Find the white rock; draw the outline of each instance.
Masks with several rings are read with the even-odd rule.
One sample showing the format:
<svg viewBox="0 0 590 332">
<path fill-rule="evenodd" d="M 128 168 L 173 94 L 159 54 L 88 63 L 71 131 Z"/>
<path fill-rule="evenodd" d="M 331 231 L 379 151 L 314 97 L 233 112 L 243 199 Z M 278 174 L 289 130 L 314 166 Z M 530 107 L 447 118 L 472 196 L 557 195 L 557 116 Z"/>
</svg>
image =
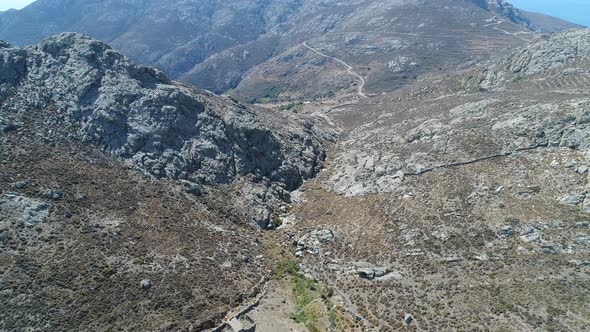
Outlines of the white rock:
<svg viewBox="0 0 590 332">
<path fill-rule="evenodd" d="M 584 202 L 586 195 L 584 194 L 571 194 L 573 195 L 568 195 L 564 196 L 560 199 L 560 203 L 566 205 L 578 205 Z"/>
<path fill-rule="evenodd" d="M 23 196 L 8 194 L 0 196 L 0 206 L 2 206 L 4 213 L 9 217 L 15 218 L 26 225 L 31 226 L 39 224 L 45 221 L 48 216 L 51 205 L 43 201 Z"/>
<path fill-rule="evenodd" d="M 535 232 L 519 236 L 521 240 L 528 243 L 535 242 L 539 242 L 541 239 L 541 237 L 540 233 L 536 232 Z"/>
</svg>

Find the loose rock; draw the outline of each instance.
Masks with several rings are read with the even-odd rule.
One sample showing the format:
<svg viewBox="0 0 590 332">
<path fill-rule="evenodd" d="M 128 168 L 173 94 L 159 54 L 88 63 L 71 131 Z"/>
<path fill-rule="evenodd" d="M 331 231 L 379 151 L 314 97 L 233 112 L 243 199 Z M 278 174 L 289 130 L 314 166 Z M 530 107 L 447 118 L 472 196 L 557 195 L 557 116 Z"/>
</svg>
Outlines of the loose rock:
<svg viewBox="0 0 590 332">
<path fill-rule="evenodd" d="M 16 131 L 18 128 L 19 127 L 13 124 L 0 124 L 0 131 L 4 133 L 6 133 L 14 131 Z"/>
<path fill-rule="evenodd" d="M 575 238 L 575 240 L 574 240 L 576 244 L 585 245 L 590 245 L 590 235 L 582 234 L 578 234 Z"/>
<path fill-rule="evenodd" d="M 502 226 L 500 229 L 499 233 L 500 237 L 507 238 L 515 234 L 514 229 L 512 226 Z"/>
<path fill-rule="evenodd" d="M 560 203 L 566 205 L 574 205 L 572 206 L 578 205 L 584 202 L 586 195 L 584 194 L 577 194 L 573 195 L 568 195 L 564 196 L 560 199 Z"/>
<path fill-rule="evenodd" d="M 151 280 L 147 279 L 145 279 L 140 282 L 141 289 L 147 290 L 151 288 L 152 287 L 152 283 Z"/>
<path fill-rule="evenodd" d="M 560 252 L 561 250 L 561 248 L 557 245 L 552 244 L 549 244 L 541 246 L 541 249 L 544 253 L 549 254 L 556 254 Z"/>
<path fill-rule="evenodd" d="M 58 200 L 62 198 L 63 196 L 63 191 L 48 189 L 42 192 L 42 196 L 48 199 Z"/>
<path fill-rule="evenodd" d="M 413 321 L 414 319 L 412 315 L 408 313 L 406 313 L 404 317 L 404 322 L 406 325 L 410 325 Z"/>
</svg>

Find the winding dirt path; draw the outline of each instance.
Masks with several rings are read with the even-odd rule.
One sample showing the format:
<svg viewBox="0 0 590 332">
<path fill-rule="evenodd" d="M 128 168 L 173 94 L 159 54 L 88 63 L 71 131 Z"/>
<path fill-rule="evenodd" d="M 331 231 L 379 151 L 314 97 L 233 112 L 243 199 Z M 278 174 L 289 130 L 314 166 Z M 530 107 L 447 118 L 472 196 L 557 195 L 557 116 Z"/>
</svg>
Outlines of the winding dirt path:
<svg viewBox="0 0 590 332">
<path fill-rule="evenodd" d="M 347 63 L 335 57 L 327 55 L 316 49 L 308 45 L 306 40 L 302 44 L 302 45 L 313 52 L 323 57 L 331 59 L 343 65 L 347 68 L 347 72 L 351 75 L 356 77 L 359 81 L 359 85 L 357 87 L 357 95 L 362 98 L 369 98 L 363 91 L 365 84 L 365 80 L 362 76 L 358 74 L 353 71 L 353 67 Z"/>
<path fill-rule="evenodd" d="M 530 32 L 526 31 L 521 31 L 514 33 L 508 31 L 493 25 L 499 25 L 506 21 L 500 20 L 498 21 L 483 25 L 485 27 L 491 27 L 496 30 L 500 31 L 506 34 L 511 35 L 516 38 L 517 38 L 526 42 L 530 42 L 531 40 L 517 36 L 520 34 L 530 34 Z"/>
</svg>

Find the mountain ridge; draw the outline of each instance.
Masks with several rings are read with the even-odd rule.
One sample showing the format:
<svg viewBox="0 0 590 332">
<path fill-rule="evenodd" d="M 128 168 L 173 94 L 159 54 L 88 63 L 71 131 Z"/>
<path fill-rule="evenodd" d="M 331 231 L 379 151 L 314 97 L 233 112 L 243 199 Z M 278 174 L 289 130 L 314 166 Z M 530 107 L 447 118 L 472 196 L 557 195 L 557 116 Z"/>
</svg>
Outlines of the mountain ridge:
<svg viewBox="0 0 590 332">
<path fill-rule="evenodd" d="M 262 110 L 252 111 L 228 98 L 223 98 L 171 80 L 160 71 L 149 67 L 137 65 L 104 43 L 76 33 L 64 33 L 46 39 L 37 45 L 23 48 L 14 48 L 4 43 L 0 49 L 3 79 L 0 88 L 0 97 L 3 104 L 20 110 L 15 114 L 5 113 L 10 118 L 14 116 L 17 126 L 33 126 L 17 118 L 37 107 L 54 108 L 56 113 L 47 119 L 52 126 L 39 127 L 49 138 L 67 137 L 103 147 L 106 151 L 125 159 L 152 177 L 177 179 L 201 186 L 207 186 L 232 183 L 238 178 L 251 175 L 272 185 L 276 197 L 285 197 L 305 180 L 315 175 L 321 166 L 327 142 L 334 139 L 328 127 L 318 131 L 314 126 L 325 126 L 321 118 L 300 118 L 295 115 Z M 265 227 L 269 221 L 268 216 L 260 225 Z M 41 81 L 46 82 L 42 88 L 36 84 Z"/>
<path fill-rule="evenodd" d="M 575 29 L 547 34 L 534 32 L 536 20 L 501 0 L 238 0 L 234 2 L 181 0 L 39 0 L 58 11 L 82 12 L 86 27 L 122 29 L 130 33 L 111 46 L 89 35 L 64 31 L 22 48 L 0 40 L 0 312 L 0 330 L 281 332 L 294 331 L 346 332 L 391 331 L 584 331 L 590 318 L 590 273 L 590 29 Z M 136 52 L 150 63 L 178 64 L 179 73 L 190 67 L 190 79 L 135 62 L 119 49 Z M 18 32 L 31 37 L 34 29 L 58 29 L 53 25 L 31 26 Z M 190 85 L 188 80 L 226 92 L 224 96 Z M 552 19 L 540 18 L 549 28 L 564 27 Z M 104 16 L 106 4 L 117 6 Z M 7 23 L 0 14 L 0 33 Z M 189 57 L 206 60 L 194 65 Z"/>
<path fill-rule="evenodd" d="M 3 313 L 0 330 L 42 329 L 47 330 L 177 330 L 200 331 L 220 325 L 229 311 L 256 296 L 269 277 L 269 269 L 276 264 L 260 243 L 267 241 L 262 230 L 277 227 L 277 219 L 290 201 L 290 193 L 321 170 L 327 146 L 337 135 L 325 117 L 245 107 L 233 100 L 169 79 L 162 71 L 134 63 L 105 43 L 78 33 L 61 33 L 22 49 L 0 41 L 0 305 Z"/>
<path fill-rule="evenodd" d="M 590 228 L 586 227 L 590 209 L 590 149 L 590 29 L 579 29 L 538 37 L 529 44 L 474 67 L 426 78 L 395 91 L 336 106 L 318 101 L 313 107 L 324 107 L 340 126 L 342 131 L 323 172 L 303 186 L 305 203 L 294 206 L 289 219 L 293 225 L 286 231 L 297 234 L 299 263 L 305 273 L 346 295 L 352 306 L 370 326 L 350 331 L 379 330 L 475 330 L 508 331 L 584 330 L 588 319 L 586 307 L 590 294 L 587 288 L 590 247 Z M 330 241 L 310 242 L 311 230 L 335 235 Z"/>
<path fill-rule="evenodd" d="M 430 13 L 421 9 L 442 7 L 443 3 L 390 0 L 375 7 L 374 1 L 352 1 L 345 3 L 315 0 L 294 0 L 279 2 L 266 0 L 227 2 L 212 0 L 197 3 L 190 0 L 176 0 L 173 7 L 169 1 L 143 2 L 128 2 L 120 0 L 103 0 L 96 2 L 81 2 L 61 0 L 40 0 L 20 11 L 0 14 L 0 38 L 21 44 L 37 43 L 43 36 L 68 30 L 87 33 L 111 44 L 136 61 L 158 67 L 174 77 L 218 93 L 237 88 L 236 95 L 248 99 L 277 94 L 314 97 L 334 91 L 345 90 L 350 81 L 335 80 L 332 76 L 320 77 L 319 95 L 298 86 L 308 79 L 273 66 L 278 57 L 292 56 L 289 50 L 307 40 L 333 47 L 345 52 L 347 46 L 345 39 L 321 40 L 328 33 L 340 32 L 356 38 L 347 31 L 352 27 L 362 27 L 359 21 L 371 21 L 364 8 L 376 7 L 385 20 L 400 20 L 412 13 L 424 13 L 416 19 L 426 22 L 440 16 L 437 12 Z M 445 0 L 445 5 L 455 7 L 454 15 L 481 10 L 474 22 L 461 22 L 464 27 L 474 24 L 484 25 L 482 15 L 504 17 L 515 26 L 502 28 L 516 32 L 516 25 L 535 30 L 527 17 L 504 1 Z M 397 80 L 389 90 L 404 81 L 403 76 L 410 77 L 446 64 L 421 64 L 424 67 L 402 68 L 405 75 L 383 74 L 374 80 Z M 259 75 L 270 69 L 269 76 L 286 75 L 294 82 L 293 86 L 258 85 Z M 397 41 L 399 47 L 408 48 L 408 54 L 418 50 L 429 55 L 436 51 L 424 46 L 430 42 L 427 37 L 416 46 L 410 37 Z M 385 34 L 364 42 L 381 53 L 380 57 L 390 57 L 396 49 L 377 41 L 389 38 Z M 426 34 L 409 21 L 390 27 L 393 31 Z M 357 57 L 355 66 L 375 66 Z M 466 60 L 474 54 L 467 49 L 460 57 Z M 305 61 L 287 65 L 291 67 L 306 66 Z M 455 48 L 462 48 L 464 42 L 458 39 Z M 512 37 L 494 34 L 494 38 L 507 39 Z M 396 7 L 408 11 L 395 14 Z M 337 8 L 338 14 L 332 13 L 329 8 Z M 432 30 L 444 37 L 444 33 Z M 497 50 L 492 47 L 487 53 Z M 326 84 L 330 89 L 320 87 Z M 385 73 L 389 70 L 378 68 Z M 304 30 L 298 26 L 308 26 Z"/>
</svg>

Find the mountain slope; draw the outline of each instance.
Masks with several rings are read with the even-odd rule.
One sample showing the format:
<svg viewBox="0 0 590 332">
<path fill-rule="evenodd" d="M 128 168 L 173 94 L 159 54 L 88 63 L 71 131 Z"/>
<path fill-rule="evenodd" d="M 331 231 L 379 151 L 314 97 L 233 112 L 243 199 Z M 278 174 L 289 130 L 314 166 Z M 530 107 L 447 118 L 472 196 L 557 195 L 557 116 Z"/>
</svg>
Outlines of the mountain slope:
<svg viewBox="0 0 590 332">
<path fill-rule="evenodd" d="M 20 49 L 5 46 L 2 50 L 3 72 L 10 79 L 1 81 L 0 95 L 4 104 L 22 109 L 18 114 L 39 106 L 38 100 L 45 101 L 45 108 L 51 103 L 57 112 L 49 120 L 56 128 L 45 128 L 57 135 L 75 137 L 84 142 L 98 144 L 114 154 L 128 159 L 152 176 L 174 178 L 206 185 L 229 183 L 239 176 L 254 174 L 284 183 L 285 189 L 291 190 L 318 171 L 321 141 L 314 141 L 312 122 L 298 123 L 296 118 L 288 114 L 263 117 L 233 102 L 172 81 L 159 71 L 134 64 L 105 44 L 77 34 L 63 34 L 45 40 L 37 46 Z M 300 128 L 291 132 L 271 131 L 279 127 L 291 129 Z M 42 88 L 38 82 L 46 82 Z"/>
<path fill-rule="evenodd" d="M 104 43 L 79 34 L 65 33 L 44 40 L 40 44 L 19 48 L 0 41 L 0 309 L 3 313 L 0 330 L 201 330 L 219 325 L 228 312 L 258 293 L 269 268 L 263 255 L 261 227 L 267 227 L 277 213 L 275 209 L 289 201 L 289 192 L 318 172 L 325 156 L 325 144 L 333 138 L 333 133 L 320 117 L 248 109 L 235 102 L 171 80 L 158 70 L 135 64 Z"/>
<path fill-rule="evenodd" d="M 192 65 L 223 49 L 253 40 L 283 20 L 297 1 L 247 1 L 243 0 L 230 2 L 216 0 L 194 1 L 190 0 L 150 1 L 103 0 L 95 1 L 57 0 L 40 0 L 19 11 L 6 12 L 0 15 L 0 38 L 22 45 L 35 43 L 52 34 L 71 31 L 85 33 L 102 40 L 125 52 L 129 56 L 138 61 L 162 67 L 170 74 L 177 76 Z"/>
<path fill-rule="evenodd" d="M 109 43 L 136 61 L 156 66 L 172 76 L 219 93 L 237 87 L 237 95 L 246 98 L 278 95 L 316 97 L 348 89 L 356 78 L 344 75 L 338 65 L 304 52 L 299 45 L 304 41 L 348 62 L 367 78 L 369 91 L 390 91 L 412 80 L 414 76 L 443 67 L 460 64 L 467 60 L 481 60 L 509 46 L 522 44 L 522 40 L 509 33 L 536 29 L 527 16 L 503 1 L 459 0 L 430 1 L 400 0 L 376 1 L 355 1 L 299 0 L 281 1 L 267 0 L 245 1 L 193 0 L 147 1 L 103 0 L 97 1 L 39 0 L 22 10 L 0 13 L 0 38 L 22 45 L 36 42 L 50 34 L 67 31 L 83 32 Z M 487 21 L 496 15 L 497 21 Z"/>
<path fill-rule="evenodd" d="M 504 16 L 494 8 L 482 8 L 478 2 L 453 0 L 435 1 L 367 1 L 346 3 L 333 7 L 310 1 L 300 15 L 287 22 L 289 30 L 276 32 L 281 36 L 278 40 L 294 40 L 270 59 L 250 69 L 236 88 L 236 94 L 243 97 L 275 96 L 308 97 L 320 97 L 344 90 L 355 91 L 354 85 L 359 84 L 357 78 L 348 74 L 342 64 L 321 56 L 303 46 L 304 42 L 325 54 L 339 59 L 353 67 L 355 72 L 364 77 L 366 84 L 365 89 L 369 94 L 393 90 L 414 81 L 416 77 L 446 68 L 463 66 L 471 62 L 484 60 L 505 49 L 524 44 L 531 32 L 523 23 Z M 221 68 L 220 62 L 240 62 L 238 55 L 242 50 L 239 45 L 236 50 L 230 49 L 198 65 L 185 76 L 186 80 L 202 83 L 212 72 L 207 68 Z M 264 48 L 265 43 L 262 37 L 256 47 Z"/>
<path fill-rule="evenodd" d="M 588 171 L 590 164 L 590 30 L 582 29 L 540 37 L 530 44 L 477 68 L 426 79 L 395 92 L 326 109 L 341 126 L 340 139 L 320 176 L 302 187 L 305 203 L 292 209 L 290 233 L 296 233 L 300 244 L 297 248 L 304 271 L 348 296 L 352 309 L 361 314 L 370 328 L 381 330 L 459 330 L 510 331 L 585 330 L 590 316 L 585 308 L 590 298 L 588 270 L 590 263 L 590 180 Z M 333 233 L 333 240 L 305 246 L 311 230 Z"/>
</svg>

